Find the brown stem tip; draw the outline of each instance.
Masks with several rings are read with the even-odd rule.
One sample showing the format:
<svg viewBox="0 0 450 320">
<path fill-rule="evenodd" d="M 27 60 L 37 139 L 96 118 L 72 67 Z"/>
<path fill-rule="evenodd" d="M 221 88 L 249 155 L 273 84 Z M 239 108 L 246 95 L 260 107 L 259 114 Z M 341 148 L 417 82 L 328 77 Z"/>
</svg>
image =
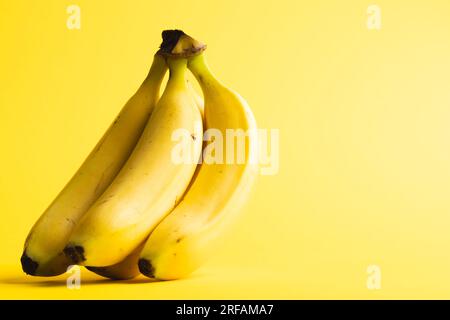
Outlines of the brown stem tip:
<svg viewBox="0 0 450 320">
<path fill-rule="evenodd" d="M 138 266 L 141 273 L 148 277 L 153 278 L 154 278 L 155 269 L 154 268 L 150 261 L 146 259 L 143 259 L 141 258 L 138 263 Z"/>
<path fill-rule="evenodd" d="M 194 56 L 200 53 L 206 49 L 206 45 L 199 41 L 194 39 L 186 34 L 180 30 L 164 30 L 162 33 L 162 38 L 163 40 L 157 53 L 161 55 L 166 57 L 177 58 L 186 58 Z"/>
</svg>

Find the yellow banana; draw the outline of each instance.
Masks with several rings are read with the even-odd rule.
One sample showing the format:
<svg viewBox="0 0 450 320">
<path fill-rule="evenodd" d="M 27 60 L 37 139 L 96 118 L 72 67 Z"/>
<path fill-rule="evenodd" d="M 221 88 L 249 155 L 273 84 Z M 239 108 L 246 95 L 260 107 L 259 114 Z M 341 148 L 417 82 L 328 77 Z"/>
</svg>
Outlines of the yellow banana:
<svg viewBox="0 0 450 320">
<path fill-rule="evenodd" d="M 202 124 L 201 115 L 186 86 L 187 61 L 183 59 L 169 61 L 170 76 L 165 90 L 157 104 L 138 143 L 128 160 L 110 186 L 85 214 L 74 230 L 64 251 L 66 255 L 75 263 L 96 267 L 113 265 L 121 261 L 134 250 L 146 239 L 151 231 L 165 215 L 169 213 L 183 195 L 194 173 L 201 150 L 202 136 Z M 174 161 L 172 153 L 178 143 L 173 141 L 173 133 L 179 130 L 187 131 L 189 139 L 184 141 L 185 147 L 190 153 L 191 160 L 180 163 Z"/>
<path fill-rule="evenodd" d="M 140 274 L 138 267 L 138 260 L 142 249 L 145 242 L 136 249 L 123 260 L 120 262 L 114 265 L 103 267 L 94 267 L 86 266 L 87 269 L 101 276 L 114 280 L 128 280 L 134 278 Z"/>
<path fill-rule="evenodd" d="M 188 80 L 187 83 L 187 84 L 190 90 L 192 97 L 196 104 L 202 116 L 202 119 L 204 119 L 204 102 L 203 98 L 196 90 Z"/>
<path fill-rule="evenodd" d="M 238 94 L 222 85 L 212 74 L 206 64 L 203 53 L 190 57 L 188 65 L 201 86 L 205 101 L 205 116 L 206 130 L 213 128 L 219 130 L 223 136 L 224 150 L 237 149 L 226 141 L 225 137 L 227 130 L 234 129 L 246 131 L 243 163 L 205 163 L 201 164 L 194 180 L 176 208 L 157 226 L 148 239 L 140 255 L 139 266 L 140 271 L 146 276 L 166 280 L 185 277 L 199 267 L 213 251 L 215 247 L 215 241 L 223 232 L 225 227 L 238 212 L 257 174 L 256 156 L 257 140 L 256 122 L 250 109 L 247 104 Z M 185 45 L 190 41 L 185 35 L 180 35 Z"/>
<path fill-rule="evenodd" d="M 131 279 L 137 277 L 140 273 L 138 266 L 138 261 L 140 253 L 143 247 L 143 244 L 140 246 L 122 261 L 116 264 L 111 266 L 101 267 L 92 267 L 86 266 L 87 269 L 101 276 L 115 280 L 126 280 Z M 204 103 L 203 98 L 195 89 L 189 81 L 187 81 L 187 85 L 190 90 L 193 99 L 198 107 L 203 119 L 204 113 Z M 194 176 L 196 175 L 194 172 Z"/>
<path fill-rule="evenodd" d="M 23 254 L 21 258 L 22 268 L 27 274 L 39 276 L 52 276 L 64 273 L 71 262 L 64 256 L 62 251 L 68 240 L 73 229 L 83 215 L 93 203 L 106 189 L 127 160 L 143 131 L 149 117 L 158 99 L 161 82 L 167 69 L 164 60 L 161 56 L 156 55 L 148 75 L 140 87 L 123 108 L 115 120 L 90 154 L 69 182 L 38 220 L 31 230 L 25 242 Z"/>
</svg>

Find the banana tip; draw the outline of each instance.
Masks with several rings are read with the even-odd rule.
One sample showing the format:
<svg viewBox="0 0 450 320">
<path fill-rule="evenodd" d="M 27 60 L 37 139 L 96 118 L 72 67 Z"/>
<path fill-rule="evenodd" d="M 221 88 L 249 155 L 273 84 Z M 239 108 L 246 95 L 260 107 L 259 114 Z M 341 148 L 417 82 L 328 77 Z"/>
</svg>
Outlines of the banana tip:
<svg viewBox="0 0 450 320">
<path fill-rule="evenodd" d="M 31 275 L 35 275 L 36 273 L 36 271 L 39 265 L 36 261 L 33 260 L 24 252 L 21 258 L 21 263 L 23 271 L 27 274 Z"/>
<path fill-rule="evenodd" d="M 139 258 L 138 266 L 141 273 L 146 276 L 152 278 L 154 278 L 155 270 L 153 266 L 149 260 L 141 258 L 140 260 Z"/>
<path fill-rule="evenodd" d="M 70 246 L 66 246 L 64 250 L 63 249 L 65 256 L 69 259 L 74 263 L 77 264 L 86 260 L 85 256 L 84 255 L 84 249 L 82 246 L 72 245 L 68 245 Z"/>
</svg>

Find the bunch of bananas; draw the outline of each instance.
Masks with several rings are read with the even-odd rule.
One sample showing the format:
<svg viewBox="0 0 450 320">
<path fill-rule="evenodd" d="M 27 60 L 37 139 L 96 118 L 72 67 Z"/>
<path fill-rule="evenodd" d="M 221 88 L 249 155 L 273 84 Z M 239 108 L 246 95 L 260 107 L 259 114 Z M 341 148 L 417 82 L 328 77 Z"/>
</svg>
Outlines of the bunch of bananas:
<svg viewBox="0 0 450 320">
<path fill-rule="evenodd" d="M 162 33 L 163 41 L 155 56 L 148 75 L 138 90 L 128 101 L 115 120 L 73 177 L 34 225 L 26 239 L 21 262 L 25 273 L 37 276 L 54 276 L 64 273 L 70 265 L 79 264 L 102 276 L 114 279 L 130 279 L 141 273 L 150 278 L 167 280 L 185 277 L 199 267 L 211 254 L 226 225 L 232 220 L 249 191 L 257 172 L 257 165 L 254 160 L 257 150 L 256 123 L 250 108 L 240 95 L 226 87 L 214 77 L 207 65 L 204 55 L 205 45 L 179 30 L 167 30 Z M 245 131 L 245 153 L 241 162 L 199 161 L 213 140 L 204 137 L 210 128 L 224 135 L 231 129 Z M 174 144 L 173 133 L 178 130 L 189 132 L 189 139 L 183 142 L 193 161 L 173 162 Z M 186 80 L 188 69 L 193 73 L 203 92 L 203 100 Z M 169 78 L 161 97 L 160 90 L 166 70 L 169 69 Z M 223 150 L 230 149 L 230 139 L 224 139 Z"/>
</svg>

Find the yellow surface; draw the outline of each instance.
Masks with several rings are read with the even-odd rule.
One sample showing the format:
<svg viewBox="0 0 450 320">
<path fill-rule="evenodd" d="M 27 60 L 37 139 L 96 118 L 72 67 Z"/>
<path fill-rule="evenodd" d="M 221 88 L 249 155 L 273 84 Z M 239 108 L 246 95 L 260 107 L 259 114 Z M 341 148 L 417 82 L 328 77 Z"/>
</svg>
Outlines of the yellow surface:
<svg viewBox="0 0 450 320">
<path fill-rule="evenodd" d="M 373 1 L 245 1 L 239 0 L 215 1 L 12 1 L 0 0 L 0 145 L 2 150 L 0 184 L 0 298 L 417 298 L 450 298 L 450 54 L 449 1 L 376 0 L 382 11 L 382 30 L 368 30 L 366 9 Z M 167 28 L 180 28 L 208 44 L 207 55 L 211 67 L 219 78 L 242 94 L 252 107 L 260 128 L 280 128 L 280 172 L 274 176 L 261 176 L 241 218 L 211 261 L 189 279 L 171 282 L 149 283 L 143 278 L 131 282 L 113 283 L 83 272 L 80 290 L 68 290 L 65 285 L 65 275 L 55 279 L 32 278 L 22 274 L 19 261 L 24 240 L 33 223 L 75 171 L 128 98 L 132 95 L 145 76 L 160 40 L 160 31 Z M 74 3 L 81 7 L 81 30 L 68 30 L 66 7 Z M 368 265 L 378 265 L 382 273 L 381 290 L 369 290 L 366 286 Z"/>
</svg>

